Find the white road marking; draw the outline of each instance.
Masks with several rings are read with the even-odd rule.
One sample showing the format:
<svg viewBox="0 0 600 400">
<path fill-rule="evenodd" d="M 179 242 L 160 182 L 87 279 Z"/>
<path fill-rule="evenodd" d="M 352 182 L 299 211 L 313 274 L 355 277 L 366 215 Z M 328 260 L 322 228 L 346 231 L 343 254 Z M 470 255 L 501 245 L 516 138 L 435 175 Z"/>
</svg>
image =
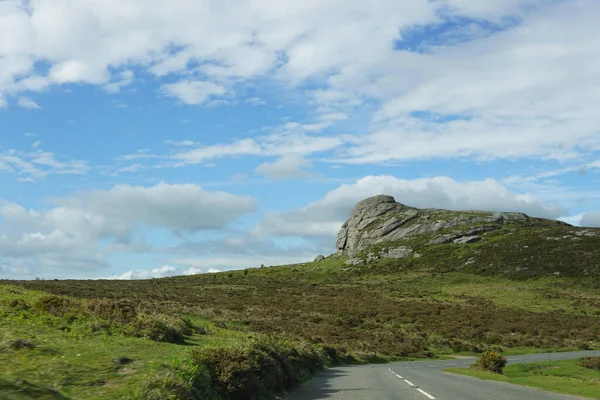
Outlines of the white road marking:
<svg viewBox="0 0 600 400">
<path fill-rule="evenodd" d="M 389 370 L 390 372 L 400 379 L 403 379 L 403 377 L 397 374 L 390 369 Z"/>
<path fill-rule="evenodd" d="M 421 389 L 417 389 L 417 391 L 418 391 L 427 397 L 432 400 L 435 400 L 435 397 L 434 397 Z"/>
<path fill-rule="evenodd" d="M 406 379 L 402 378 L 401 376 L 397 374 L 389 368 L 388 371 L 390 372 L 400 379 L 403 379 L 406 383 L 412 387 L 416 388 L 416 390 L 427 397 L 431 400 L 435 400 L 435 397 L 434 397 L 428 393 L 421 389 L 416 387 L 414 384 Z"/>
</svg>

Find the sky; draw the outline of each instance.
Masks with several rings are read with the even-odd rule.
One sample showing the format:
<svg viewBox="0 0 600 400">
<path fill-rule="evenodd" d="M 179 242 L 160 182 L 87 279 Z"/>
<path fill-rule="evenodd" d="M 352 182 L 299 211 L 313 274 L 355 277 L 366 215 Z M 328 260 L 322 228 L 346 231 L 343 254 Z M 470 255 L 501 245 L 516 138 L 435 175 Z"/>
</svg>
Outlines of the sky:
<svg viewBox="0 0 600 400">
<path fill-rule="evenodd" d="M 333 254 L 336 234 L 356 202 L 372 195 L 389 194 L 406 205 L 464 210 L 517 211 L 540 217 L 559 219 L 578 226 L 600 227 L 600 2 L 596 0 L 277 0 L 0 0 L 0 279 L 108 278 L 135 279 L 213 272 L 310 261 L 319 254 Z"/>
</svg>

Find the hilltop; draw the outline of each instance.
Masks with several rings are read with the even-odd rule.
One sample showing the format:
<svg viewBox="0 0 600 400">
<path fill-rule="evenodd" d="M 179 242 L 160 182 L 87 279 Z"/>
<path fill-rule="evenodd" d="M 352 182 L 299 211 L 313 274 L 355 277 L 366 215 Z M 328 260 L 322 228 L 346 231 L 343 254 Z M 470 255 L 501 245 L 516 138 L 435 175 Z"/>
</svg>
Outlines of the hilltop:
<svg viewBox="0 0 600 400">
<path fill-rule="evenodd" d="M 600 229 L 574 227 L 561 221 L 530 217 L 526 214 L 513 212 L 457 211 L 438 209 L 419 209 L 396 202 L 392 196 L 380 195 L 363 200 L 354 207 L 347 222 L 340 229 L 336 242 L 337 256 L 348 258 L 347 265 L 380 268 L 386 266 L 395 270 L 423 268 L 439 272 L 459 271 L 476 273 L 495 274 L 511 278 L 525 278 L 540 277 L 552 274 L 560 276 L 592 278 L 595 283 L 600 273 Z"/>
</svg>

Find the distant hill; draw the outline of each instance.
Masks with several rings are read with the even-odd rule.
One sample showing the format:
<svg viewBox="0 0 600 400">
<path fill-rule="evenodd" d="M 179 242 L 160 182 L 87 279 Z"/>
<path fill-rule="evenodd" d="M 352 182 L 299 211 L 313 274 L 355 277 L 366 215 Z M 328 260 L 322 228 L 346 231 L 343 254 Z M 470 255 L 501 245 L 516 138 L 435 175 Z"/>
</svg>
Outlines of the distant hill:
<svg viewBox="0 0 600 400">
<path fill-rule="evenodd" d="M 337 255 L 348 258 L 347 266 L 359 268 L 423 268 L 440 272 L 458 271 L 500 275 L 511 278 L 528 278 L 549 275 L 598 278 L 600 274 L 600 229 L 574 227 L 561 221 L 530 217 L 524 213 L 477 211 L 454 211 L 439 209 L 419 209 L 396 202 L 392 196 L 380 195 L 363 200 L 354 207 L 347 222 L 340 229 L 336 243 Z"/>
</svg>

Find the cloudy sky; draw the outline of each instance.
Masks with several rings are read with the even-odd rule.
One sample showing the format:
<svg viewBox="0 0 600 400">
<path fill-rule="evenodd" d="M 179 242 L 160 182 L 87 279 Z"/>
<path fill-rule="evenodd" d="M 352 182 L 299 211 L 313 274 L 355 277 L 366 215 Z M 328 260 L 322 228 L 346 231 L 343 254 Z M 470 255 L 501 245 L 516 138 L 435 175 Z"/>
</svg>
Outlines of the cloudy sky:
<svg viewBox="0 0 600 400">
<path fill-rule="evenodd" d="M 0 0 L 0 278 L 119 277 L 129 279 L 245 268 L 302 261 L 333 252 L 336 234 L 355 202 L 367 196 L 386 193 L 411 206 L 527 212 L 535 216 L 559 218 L 577 225 L 600 226 L 600 2 L 596 0 L 227 0 Z"/>
</svg>

